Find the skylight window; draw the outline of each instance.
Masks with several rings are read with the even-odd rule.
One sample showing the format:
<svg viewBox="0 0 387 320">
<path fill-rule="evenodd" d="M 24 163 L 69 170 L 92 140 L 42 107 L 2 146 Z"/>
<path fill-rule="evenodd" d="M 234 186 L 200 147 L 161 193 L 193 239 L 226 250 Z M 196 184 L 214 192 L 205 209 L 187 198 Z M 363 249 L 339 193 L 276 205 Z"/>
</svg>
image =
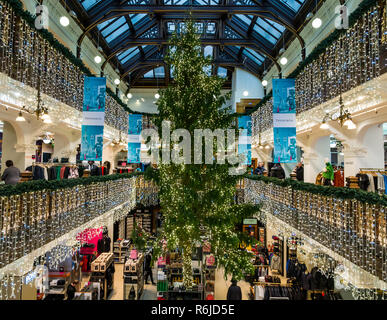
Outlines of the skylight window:
<svg viewBox="0 0 387 320">
<path fill-rule="evenodd" d="M 156 68 L 151 70 L 144 74 L 143 78 L 164 78 L 165 76 L 165 71 L 163 66 Z"/>
<path fill-rule="evenodd" d="M 222 78 L 227 78 L 227 76 L 228 72 L 226 68 L 220 67 L 218 69 L 218 76 Z"/>
<path fill-rule="evenodd" d="M 298 12 L 301 7 L 305 1 L 306 0 L 278 0 L 281 2 L 291 9 L 295 12 Z"/>
<path fill-rule="evenodd" d="M 255 62 L 256 63 L 260 65 L 264 61 L 264 57 L 258 53 L 248 48 L 245 48 L 243 53 L 249 58 Z"/>
<path fill-rule="evenodd" d="M 131 48 L 118 55 L 117 58 L 120 60 L 121 64 L 124 64 L 129 60 L 139 53 L 139 49 L 136 47 L 132 48 Z"/>
<path fill-rule="evenodd" d="M 129 16 L 133 25 L 134 25 L 138 22 L 142 20 L 146 15 L 147 14 L 130 14 Z"/>
<path fill-rule="evenodd" d="M 90 9 L 99 3 L 103 1 L 104 0 L 83 0 L 83 1 L 81 0 L 80 2 L 86 11 Z"/>
</svg>

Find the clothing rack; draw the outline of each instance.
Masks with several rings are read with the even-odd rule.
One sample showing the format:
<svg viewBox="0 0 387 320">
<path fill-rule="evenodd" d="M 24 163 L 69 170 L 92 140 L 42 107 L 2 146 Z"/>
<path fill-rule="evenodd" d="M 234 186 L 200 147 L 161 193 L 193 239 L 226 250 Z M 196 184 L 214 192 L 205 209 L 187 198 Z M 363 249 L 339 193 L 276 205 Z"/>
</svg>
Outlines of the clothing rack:
<svg viewBox="0 0 387 320">
<path fill-rule="evenodd" d="M 293 284 L 289 283 L 285 284 L 279 283 L 261 282 L 253 282 L 254 285 L 261 286 L 272 286 L 289 287 L 293 287 Z"/>
</svg>

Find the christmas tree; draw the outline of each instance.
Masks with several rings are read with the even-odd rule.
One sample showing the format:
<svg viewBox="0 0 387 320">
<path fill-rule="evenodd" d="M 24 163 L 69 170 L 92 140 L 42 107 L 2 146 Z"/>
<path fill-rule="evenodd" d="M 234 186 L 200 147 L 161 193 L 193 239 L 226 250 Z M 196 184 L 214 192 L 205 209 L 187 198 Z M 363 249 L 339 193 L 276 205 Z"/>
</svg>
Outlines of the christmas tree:
<svg viewBox="0 0 387 320">
<path fill-rule="evenodd" d="M 156 182 L 160 188 L 159 195 L 164 218 L 163 231 L 156 243 L 155 254 L 159 255 L 165 250 L 182 249 L 183 261 L 183 279 L 185 288 L 192 287 L 192 256 L 193 248 L 207 239 L 211 245 L 218 267 L 224 267 L 226 275 L 230 275 L 239 280 L 243 278 L 245 272 L 252 272 L 251 255 L 246 251 L 240 249 L 240 243 L 252 244 L 253 239 L 236 228 L 245 218 L 253 216 L 257 208 L 250 205 L 235 205 L 236 186 L 241 177 L 230 174 L 229 169 L 234 166 L 226 161 L 223 165 L 220 161 L 210 164 L 194 164 L 195 151 L 191 153 L 191 164 L 167 164 L 159 163 L 158 169 L 148 173 Z M 170 49 L 165 60 L 173 71 L 173 84 L 161 91 L 157 104 L 159 113 L 153 121 L 159 129 L 159 136 L 162 137 L 162 121 L 171 121 L 171 131 L 184 128 L 194 137 L 195 129 L 210 129 L 210 130 L 235 128 L 235 118 L 230 109 L 224 107 L 231 95 L 222 93 L 224 80 L 216 76 L 209 75 L 207 71 L 211 67 L 212 59 L 203 55 L 200 37 L 193 21 L 186 21 L 184 32 L 171 36 Z M 214 158 L 218 159 L 217 149 L 220 142 L 214 138 L 213 144 Z M 194 150 L 194 139 L 191 138 L 191 150 Z"/>
</svg>

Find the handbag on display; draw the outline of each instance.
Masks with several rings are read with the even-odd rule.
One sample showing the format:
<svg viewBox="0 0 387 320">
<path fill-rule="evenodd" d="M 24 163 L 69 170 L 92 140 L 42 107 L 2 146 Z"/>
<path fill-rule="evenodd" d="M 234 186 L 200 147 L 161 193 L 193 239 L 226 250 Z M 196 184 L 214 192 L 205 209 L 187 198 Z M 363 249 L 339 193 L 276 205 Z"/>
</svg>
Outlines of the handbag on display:
<svg viewBox="0 0 387 320">
<path fill-rule="evenodd" d="M 166 265 L 166 259 L 163 257 L 159 257 L 158 262 L 158 266 L 161 267 Z"/>
<path fill-rule="evenodd" d="M 132 249 L 130 255 L 130 259 L 137 260 L 138 256 L 138 251 L 136 249 Z"/>
<path fill-rule="evenodd" d="M 206 259 L 206 265 L 209 267 L 213 267 L 215 264 L 215 257 L 213 255 L 209 255 Z"/>
<path fill-rule="evenodd" d="M 209 242 L 205 242 L 203 245 L 203 252 L 206 253 L 210 253 L 211 251 L 211 244 Z"/>
</svg>

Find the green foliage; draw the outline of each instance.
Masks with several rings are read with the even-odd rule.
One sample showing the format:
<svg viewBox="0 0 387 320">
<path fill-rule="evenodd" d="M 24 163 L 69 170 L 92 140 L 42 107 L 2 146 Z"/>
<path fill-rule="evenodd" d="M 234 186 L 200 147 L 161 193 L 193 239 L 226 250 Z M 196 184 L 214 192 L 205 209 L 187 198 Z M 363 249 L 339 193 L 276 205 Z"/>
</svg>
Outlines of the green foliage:
<svg viewBox="0 0 387 320">
<path fill-rule="evenodd" d="M 134 227 L 131 236 L 132 242 L 137 250 L 139 251 L 143 251 L 145 248 L 147 243 L 146 236 L 140 227 L 135 222 Z"/>
<path fill-rule="evenodd" d="M 357 189 L 353 189 L 342 187 L 336 187 L 315 185 L 315 184 L 301 182 L 290 179 L 281 180 L 281 179 L 274 178 L 262 176 L 256 176 L 246 175 L 245 178 L 261 181 L 265 183 L 272 183 L 279 186 L 284 187 L 289 187 L 293 189 L 312 193 L 318 195 L 335 197 L 341 199 L 355 199 L 361 202 L 366 203 L 384 206 L 387 206 L 387 196 L 371 192 L 367 192 L 362 190 Z"/>
<path fill-rule="evenodd" d="M 183 276 L 185 285 L 189 287 L 192 276 L 191 271 L 191 258 L 190 253 L 195 243 L 202 243 L 203 236 L 208 237 L 219 266 L 225 267 L 225 272 L 239 279 L 243 278 L 243 273 L 251 271 L 251 255 L 245 251 L 239 250 L 239 245 L 243 239 L 247 245 L 252 242 L 251 237 L 245 237 L 234 228 L 246 217 L 251 217 L 257 211 L 256 207 L 248 205 L 239 206 L 234 203 L 237 182 L 241 177 L 229 175 L 230 164 L 215 164 L 210 165 L 200 164 L 161 164 L 158 170 L 151 170 L 145 175 L 154 179 L 160 188 L 159 196 L 164 216 L 163 232 L 157 242 L 156 254 L 162 252 L 161 245 L 161 240 L 166 239 L 168 249 L 183 248 Z M 176 49 L 169 52 L 166 62 L 174 68 L 174 84 L 161 92 L 161 96 L 157 103 L 160 113 L 154 117 L 154 123 L 159 129 L 159 136 L 162 137 L 161 126 L 163 120 L 168 120 L 172 122 L 171 129 L 187 129 L 191 134 L 191 150 L 194 150 L 193 139 L 195 129 L 222 129 L 235 128 L 234 122 L 235 118 L 228 108 L 223 107 L 231 94 L 222 95 L 221 91 L 224 80 L 215 76 L 208 76 L 205 69 L 211 65 L 211 59 L 203 56 L 199 34 L 195 33 L 194 24 L 191 20 L 186 22 L 186 30 L 184 34 L 173 35 L 169 46 Z M 214 155 L 218 144 L 214 143 Z M 191 154 L 191 163 L 193 163 L 194 154 Z"/>
<path fill-rule="evenodd" d="M 75 179 L 53 180 L 52 181 L 42 180 L 31 181 L 20 183 L 14 186 L 12 185 L 4 185 L 0 187 L 0 196 L 7 196 L 16 195 L 24 193 L 45 190 L 55 190 L 67 188 L 71 188 L 76 186 L 87 185 L 100 182 L 112 181 L 122 179 L 129 178 L 144 174 L 141 172 L 135 172 L 137 173 L 125 174 L 119 174 L 103 176 L 99 176 Z"/>
</svg>

